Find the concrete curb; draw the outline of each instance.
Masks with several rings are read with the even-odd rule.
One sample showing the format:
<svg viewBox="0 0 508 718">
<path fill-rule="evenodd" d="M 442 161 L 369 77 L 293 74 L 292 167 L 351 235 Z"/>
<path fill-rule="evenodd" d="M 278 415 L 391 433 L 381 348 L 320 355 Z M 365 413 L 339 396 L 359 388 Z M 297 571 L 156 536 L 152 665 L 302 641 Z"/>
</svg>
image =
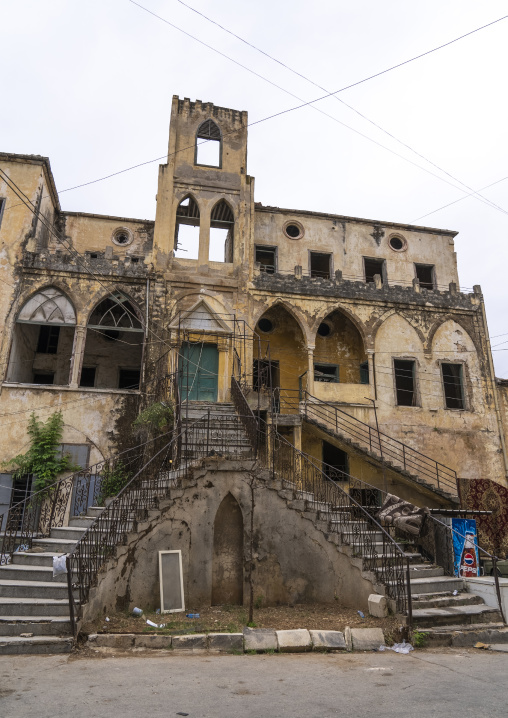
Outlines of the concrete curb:
<svg viewBox="0 0 508 718">
<path fill-rule="evenodd" d="M 345 632 L 325 630 L 321 631 L 301 629 L 278 631 L 271 629 L 257 629 L 245 628 L 243 633 L 219 633 L 178 635 L 144 634 L 89 634 L 86 646 L 95 650 L 104 649 L 131 650 L 136 649 L 153 650 L 176 650 L 180 651 L 203 650 L 220 652 L 263 653 L 270 652 L 291 653 L 309 652 L 367 650 L 377 650 L 384 641 L 382 629 L 351 629 L 347 626 Z M 373 642 L 373 630 L 376 634 Z"/>
</svg>

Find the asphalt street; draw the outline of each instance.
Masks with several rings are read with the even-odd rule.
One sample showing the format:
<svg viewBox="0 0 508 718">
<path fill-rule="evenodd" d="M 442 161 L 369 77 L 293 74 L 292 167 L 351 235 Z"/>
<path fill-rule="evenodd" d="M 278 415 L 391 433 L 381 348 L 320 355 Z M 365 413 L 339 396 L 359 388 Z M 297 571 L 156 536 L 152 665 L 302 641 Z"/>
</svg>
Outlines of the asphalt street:
<svg viewBox="0 0 508 718">
<path fill-rule="evenodd" d="M 392 653 L 268 655 L 161 654 L 89 656 L 0 656 L 0 718 L 93 718 L 97 717 L 120 718 L 171 718 L 186 714 L 191 718 L 228 718 L 273 716 L 283 718 L 370 717 L 413 718 L 506 716 L 508 712 L 507 687 L 508 654 L 469 650 L 443 649 L 439 651 L 418 651 L 406 656 Z"/>
</svg>

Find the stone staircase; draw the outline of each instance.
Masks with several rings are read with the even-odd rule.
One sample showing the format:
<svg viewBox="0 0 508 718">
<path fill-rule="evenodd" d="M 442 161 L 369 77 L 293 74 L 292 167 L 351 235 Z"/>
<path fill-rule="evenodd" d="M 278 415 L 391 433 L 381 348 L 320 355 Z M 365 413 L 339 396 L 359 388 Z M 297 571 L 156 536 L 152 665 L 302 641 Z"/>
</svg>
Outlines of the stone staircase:
<svg viewBox="0 0 508 718">
<path fill-rule="evenodd" d="M 211 426 L 209 430 L 205 427 L 192 431 L 192 441 L 200 443 L 197 452 L 195 444 L 186 446 L 185 437 L 182 445 L 183 457 L 191 459 L 196 458 L 196 454 L 203 455 L 220 455 L 225 453 L 239 455 L 246 455 L 252 452 L 252 448 L 242 423 L 232 403 L 216 403 L 200 401 L 191 401 L 182 403 L 181 412 L 182 424 L 183 428 L 202 418 L 207 419 L 209 414 Z"/>
<path fill-rule="evenodd" d="M 49 538 L 35 538 L 31 550 L 26 552 L 18 551 L 13 554 L 11 563 L 0 567 L 0 655 L 13 654 L 26 654 L 65 653 L 71 651 L 74 643 L 70 620 L 66 573 L 53 577 L 53 557 L 70 553 L 85 531 L 102 511 L 102 507 L 89 507 L 86 516 L 72 518 L 66 527 L 52 529 Z"/>
<path fill-rule="evenodd" d="M 395 461 L 393 461 L 368 448 L 363 444 L 348 437 L 347 434 L 338 429 L 333 428 L 320 417 L 314 416 L 308 410 L 307 415 L 302 415 L 302 417 L 308 424 L 312 425 L 327 435 L 328 439 L 336 440 L 348 453 L 355 453 L 363 458 L 367 458 L 370 463 L 382 468 L 383 466 L 395 472 L 412 483 L 416 483 L 423 488 L 454 504 L 459 504 L 457 492 L 453 493 L 448 489 L 440 488 L 434 483 L 423 478 L 413 471 L 411 471 Z"/>
</svg>

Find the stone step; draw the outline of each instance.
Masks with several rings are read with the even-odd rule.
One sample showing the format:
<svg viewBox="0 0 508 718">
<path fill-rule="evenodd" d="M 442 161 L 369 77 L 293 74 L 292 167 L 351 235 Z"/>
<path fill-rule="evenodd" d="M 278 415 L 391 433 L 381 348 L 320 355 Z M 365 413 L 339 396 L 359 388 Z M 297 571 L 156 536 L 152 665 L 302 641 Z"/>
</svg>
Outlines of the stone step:
<svg viewBox="0 0 508 718">
<path fill-rule="evenodd" d="M 483 599 L 479 596 L 470 593 L 462 592 L 455 596 L 451 593 L 446 595 L 430 597 L 426 594 L 412 595 L 412 604 L 413 610 L 420 609 L 436 608 L 451 607 L 460 605 L 481 604 L 483 603 Z"/>
<path fill-rule="evenodd" d="M 18 636 L 22 633 L 32 633 L 37 636 L 66 635 L 71 635 L 71 626 L 70 619 L 65 616 L 60 616 L 56 617 L 50 616 L 0 616 L 0 636 Z"/>
<path fill-rule="evenodd" d="M 494 622 L 490 623 L 477 623 L 464 626 L 451 625 L 441 626 L 430 628 L 425 630 L 428 645 L 433 646 L 443 646 L 472 647 L 478 642 L 489 644 L 508 644 L 508 628 L 501 622 Z"/>
<path fill-rule="evenodd" d="M 37 598 L 32 598 L 6 597 L 0 596 L 0 616 L 50 616 L 54 617 L 59 616 L 69 617 L 69 605 L 67 599 Z"/>
<path fill-rule="evenodd" d="M 352 531 L 340 531 L 344 538 L 348 543 L 352 542 L 356 539 L 361 541 L 362 537 L 366 537 L 370 540 L 374 541 L 376 545 L 383 544 L 383 536 L 382 532 L 369 530 L 368 528 L 364 528 L 359 530 L 358 532 Z M 334 526 L 334 522 L 330 522 L 331 526 Z"/>
<path fill-rule="evenodd" d="M 81 528 L 83 532 L 92 525 L 96 518 L 97 517 L 91 517 L 84 515 L 86 516 L 81 516 L 73 517 L 69 519 L 69 527 L 77 527 Z"/>
<path fill-rule="evenodd" d="M 444 576 L 444 570 L 442 567 L 430 564 L 417 564 L 411 566 L 410 571 L 411 583 L 414 578 L 423 578 L 440 577 Z"/>
<path fill-rule="evenodd" d="M 42 548 L 44 552 L 64 553 L 72 553 L 76 544 L 78 539 L 74 540 L 50 538 L 46 538 L 42 539 L 33 539 L 33 545 Z"/>
<path fill-rule="evenodd" d="M 29 638 L 23 638 L 16 636 L 5 636 L 0 639 L 0 655 L 39 654 L 46 654 L 69 653 L 73 650 L 74 640 L 72 637 L 44 636 L 36 636 Z"/>
<path fill-rule="evenodd" d="M 464 587 L 464 579 L 460 578 L 444 576 L 434 577 L 411 578 L 411 592 L 417 594 L 433 594 L 445 591 L 453 591 L 455 590 L 462 591 Z"/>
<path fill-rule="evenodd" d="M 53 563 L 53 556 L 58 555 L 62 555 L 62 553 L 56 552 L 15 552 L 12 557 L 12 565 L 42 567 L 52 567 Z"/>
<path fill-rule="evenodd" d="M 99 516 L 104 510 L 104 507 L 94 506 L 89 506 L 87 509 L 86 516 L 89 517 L 95 518 Z"/>
<path fill-rule="evenodd" d="M 53 578 L 52 562 L 51 565 L 42 566 L 26 564 L 11 564 L 0 567 L 0 586 L 2 581 L 32 581 L 36 582 L 40 581 L 45 582 L 67 582 L 66 574 L 59 574 Z"/>
<path fill-rule="evenodd" d="M 407 553 L 407 551 L 404 555 L 405 558 L 409 558 L 410 565 L 415 564 L 421 563 L 422 559 L 421 554 L 417 553 Z M 389 561 L 394 558 L 394 554 L 388 554 L 378 553 L 376 556 L 377 561 L 376 562 L 377 565 L 381 564 L 385 561 Z M 363 556 L 363 558 L 369 558 L 370 561 L 370 556 Z"/>
<path fill-rule="evenodd" d="M 83 535 L 86 530 L 80 527 L 67 526 L 65 527 L 60 527 L 51 529 L 50 537 L 51 539 L 66 540 L 72 540 L 76 543 Z"/>
<path fill-rule="evenodd" d="M 36 599 L 40 598 L 63 599 L 67 597 L 67 583 L 61 582 L 28 581 L 24 580 L 8 581 L 10 580 L 0 580 L 0 596 L 3 598 L 32 598 Z"/>
<path fill-rule="evenodd" d="M 443 626 L 464 626 L 469 624 L 473 624 L 495 622 L 502 620 L 501 614 L 499 610 L 482 604 L 468 604 L 464 605 L 452 606 L 437 608 L 413 609 L 413 623 L 416 628 L 421 628 Z"/>
</svg>

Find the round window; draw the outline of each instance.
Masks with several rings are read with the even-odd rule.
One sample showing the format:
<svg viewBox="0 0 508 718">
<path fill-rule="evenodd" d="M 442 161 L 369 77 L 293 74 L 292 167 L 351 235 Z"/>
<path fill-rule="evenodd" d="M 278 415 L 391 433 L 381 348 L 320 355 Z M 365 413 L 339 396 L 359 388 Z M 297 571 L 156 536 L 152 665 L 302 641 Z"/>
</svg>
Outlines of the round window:
<svg viewBox="0 0 508 718">
<path fill-rule="evenodd" d="M 291 221 L 284 225 L 284 231 L 285 235 L 291 239 L 298 239 L 302 238 L 304 234 L 304 230 L 302 225 L 298 222 L 294 221 Z"/>
<path fill-rule="evenodd" d="M 400 252 L 401 251 L 405 251 L 407 248 L 407 243 L 405 239 L 399 236 L 392 236 L 389 240 L 389 244 L 392 250 Z"/>
<path fill-rule="evenodd" d="M 274 326 L 271 320 L 267 318 L 261 318 L 258 323 L 258 326 L 261 332 L 266 333 L 273 331 L 274 327 Z"/>
<path fill-rule="evenodd" d="M 112 240 L 116 245 L 121 246 L 125 246 L 129 245 L 132 241 L 132 236 L 129 230 L 122 228 L 118 228 L 113 234 Z"/>
<path fill-rule="evenodd" d="M 328 337 L 331 333 L 331 328 L 329 324 L 325 322 L 322 322 L 319 326 L 317 332 L 319 336 L 324 337 Z"/>
</svg>

